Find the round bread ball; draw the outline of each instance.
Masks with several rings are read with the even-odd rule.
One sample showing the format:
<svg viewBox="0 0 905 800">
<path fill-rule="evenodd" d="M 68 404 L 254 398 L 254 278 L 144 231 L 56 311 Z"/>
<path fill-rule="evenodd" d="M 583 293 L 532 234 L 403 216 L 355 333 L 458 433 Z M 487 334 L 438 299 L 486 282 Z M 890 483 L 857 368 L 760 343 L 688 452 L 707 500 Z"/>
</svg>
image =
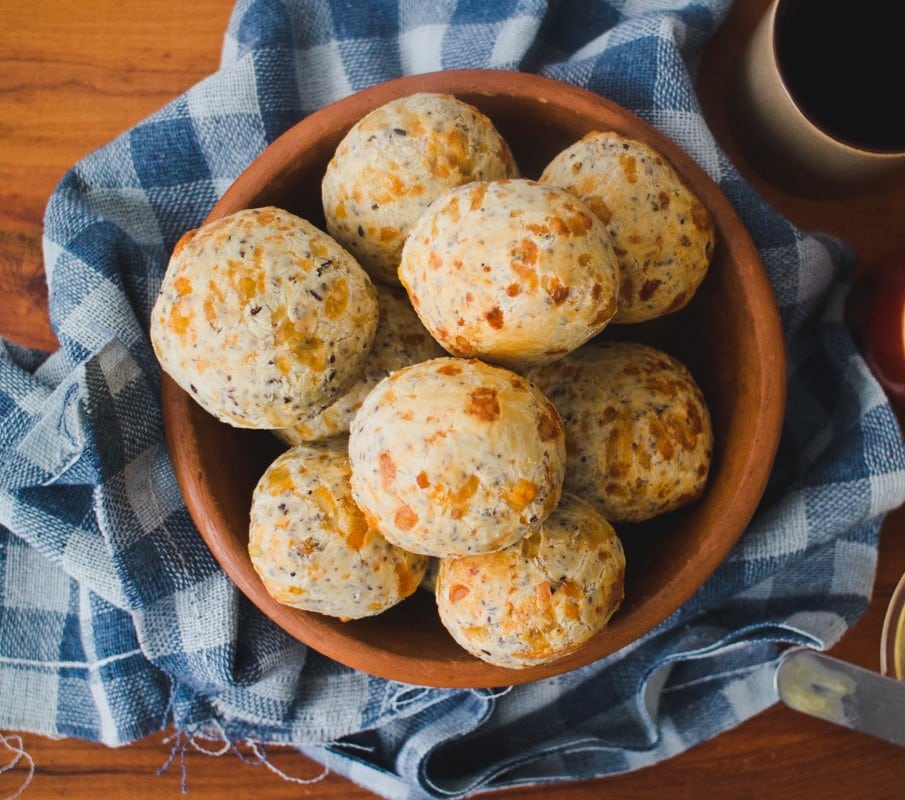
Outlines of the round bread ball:
<svg viewBox="0 0 905 800">
<path fill-rule="evenodd" d="M 662 316 L 684 307 L 693 296 L 706 274 L 713 256 L 715 229 L 710 213 L 662 154 L 647 144 L 612 132 L 592 132 L 557 155 L 542 172 L 540 182 L 565 188 L 581 199 L 603 221 L 618 255 L 621 277 L 619 304 L 613 323 L 636 323 Z"/>
<path fill-rule="evenodd" d="M 255 488 L 251 507 L 248 550 L 252 563 L 270 595 L 282 604 L 343 619 L 357 619 L 379 614 L 416 591 L 427 567 L 427 558 L 393 546 L 367 522 L 351 496 L 349 461 L 343 448 L 300 446 L 287 450 L 268 467 Z"/>
<path fill-rule="evenodd" d="M 446 357 L 412 365 L 390 374 L 367 396 L 353 422 L 349 442 L 353 495 L 372 525 L 394 543 L 411 551 L 436 556 L 460 555 L 501 549 L 537 528 L 555 507 L 561 492 L 565 462 L 564 435 L 555 407 L 531 384 L 511 371 L 477 361 Z"/>
<path fill-rule="evenodd" d="M 451 188 L 468 182 L 518 176 L 518 168 L 507 144 L 488 117 L 475 108 L 449 94 L 419 93 L 394 100 L 364 116 L 344 137 L 328 165 L 322 184 L 322 198 L 328 231 L 354 254 L 375 280 L 398 284 L 397 269 L 403 244 L 413 223 L 434 199 Z"/>
<path fill-rule="evenodd" d="M 515 369 L 560 358 L 600 332 L 614 315 L 619 280 L 617 260 L 605 228 L 589 209 L 565 190 L 524 179 L 474 183 L 453 189 L 435 202 L 417 221 L 404 247 L 398 274 L 422 322 L 451 355 L 475 357 Z"/>
<path fill-rule="evenodd" d="M 611 524 L 589 503 L 565 492 L 559 505 L 539 530 L 496 553 L 441 559 L 436 582 L 436 599 L 440 620 L 458 644 L 474 656 L 497 666 L 519 669 L 545 664 L 575 651 L 603 629 L 622 602 L 624 591 L 625 557 L 621 544 Z"/>
<path fill-rule="evenodd" d="M 151 316 L 151 341 L 162 368 L 210 414 L 236 427 L 273 429 L 289 427 L 328 406 L 357 375 L 373 341 L 378 321 L 377 297 L 372 282 L 354 259 L 327 235 L 307 221 L 276 207 L 241 210 L 187 233 L 175 247 Z"/>
<path fill-rule="evenodd" d="M 612 522 L 641 522 L 689 504 L 703 494 L 712 458 L 713 434 L 709 411 L 700 388 L 685 365 L 672 356 L 652 346 L 630 342 L 595 342 L 557 363 L 530 370 L 527 374 L 550 398 L 560 412 L 566 432 L 567 452 L 566 490 L 588 498 Z"/>
<path fill-rule="evenodd" d="M 277 432 L 278 436 L 290 445 L 347 435 L 355 414 L 372 388 L 391 372 L 408 365 L 444 355 L 444 351 L 424 327 L 415 313 L 404 291 L 399 287 L 392 287 L 377 284 L 376 288 L 379 305 L 379 319 L 373 344 L 360 373 L 347 391 L 329 407 L 319 414 L 292 427 Z"/>
</svg>

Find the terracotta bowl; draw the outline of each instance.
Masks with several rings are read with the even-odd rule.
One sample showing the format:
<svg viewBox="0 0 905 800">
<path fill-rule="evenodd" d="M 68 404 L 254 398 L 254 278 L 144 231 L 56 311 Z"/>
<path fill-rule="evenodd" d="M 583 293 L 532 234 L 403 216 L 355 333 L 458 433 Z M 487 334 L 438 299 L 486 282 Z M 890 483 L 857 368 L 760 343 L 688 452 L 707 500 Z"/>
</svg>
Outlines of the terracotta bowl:
<svg viewBox="0 0 905 800">
<path fill-rule="evenodd" d="M 624 603 L 606 629 L 575 653 L 554 663 L 516 671 L 485 664 L 464 652 L 440 626 L 432 596 L 421 590 L 390 611 L 366 620 L 346 622 L 281 606 L 269 597 L 250 563 L 246 548 L 250 498 L 256 481 L 281 447 L 270 433 L 233 429 L 209 416 L 168 378 L 163 383 L 163 411 L 171 455 L 187 506 L 202 536 L 231 579 L 272 620 L 310 647 L 344 664 L 386 678 L 414 684 L 449 687 L 491 687 L 524 682 L 568 671 L 606 656 L 633 642 L 678 609 L 721 563 L 748 524 L 763 493 L 778 442 L 784 408 L 785 370 L 784 349 L 778 312 L 755 246 L 727 199 L 695 162 L 669 139 L 626 110 L 591 93 L 552 80 L 526 74 L 489 71 L 452 71 L 401 78 L 360 92 L 310 115 L 273 143 L 233 184 L 209 215 L 211 220 L 243 208 L 275 204 L 324 226 L 319 189 L 325 166 L 345 131 L 370 110 L 400 96 L 420 91 L 450 92 L 484 111 L 507 139 L 526 177 L 537 177 L 551 156 L 593 129 L 610 129 L 648 142 L 665 154 L 715 216 L 718 241 L 713 265 L 692 302 L 684 310 L 659 320 L 615 331 L 612 325 L 602 334 L 652 342 L 686 362 L 705 391 L 715 426 L 715 450 L 708 490 L 695 505 L 634 528 L 619 528 L 628 561 Z"/>
</svg>

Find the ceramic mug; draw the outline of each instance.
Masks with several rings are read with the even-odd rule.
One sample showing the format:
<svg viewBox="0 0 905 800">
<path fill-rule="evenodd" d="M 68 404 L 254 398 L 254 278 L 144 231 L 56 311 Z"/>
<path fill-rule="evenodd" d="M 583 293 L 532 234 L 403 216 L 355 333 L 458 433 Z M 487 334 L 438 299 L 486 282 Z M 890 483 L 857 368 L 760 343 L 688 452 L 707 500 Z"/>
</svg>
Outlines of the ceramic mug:
<svg viewBox="0 0 905 800">
<path fill-rule="evenodd" d="M 905 166 L 905 62 L 900 41 L 905 12 L 905 4 L 890 0 L 773 0 L 742 54 L 734 86 L 732 116 L 737 135 L 753 166 L 781 187 L 798 194 L 809 195 L 857 190 Z"/>
</svg>

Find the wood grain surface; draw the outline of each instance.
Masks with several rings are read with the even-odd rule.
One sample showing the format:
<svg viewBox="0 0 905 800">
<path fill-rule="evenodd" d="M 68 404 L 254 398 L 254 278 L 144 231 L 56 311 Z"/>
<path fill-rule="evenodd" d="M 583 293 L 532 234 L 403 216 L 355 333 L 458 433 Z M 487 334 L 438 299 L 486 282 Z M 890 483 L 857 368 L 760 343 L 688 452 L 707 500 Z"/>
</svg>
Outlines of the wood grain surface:
<svg viewBox="0 0 905 800">
<path fill-rule="evenodd" d="M 42 216 L 49 195 L 70 166 L 217 69 L 223 36 L 233 4 L 230 0 L 129 0 L 60 0 L 28 3 L 0 1 L 0 209 L 0 335 L 24 344 L 51 350 L 56 344 L 48 319 L 41 247 Z M 496 797 L 571 800 L 582 798 L 745 798 L 764 796 L 777 800 L 860 797 L 882 800 L 905 797 L 905 753 L 899 748 L 775 706 L 747 722 L 667 762 L 626 775 L 543 788 L 502 792 Z M 707 48 L 699 69 L 699 91 L 709 124 L 725 150 L 771 205 L 805 229 L 824 231 L 848 239 L 864 264 L 905 244 L 905 182 L 901 179 L 845 199 L 807 200 L 793 197 L 766 183 L 749 168 L 732 135 L 727 112 L 732 70 L 740 47 L 765 8 L 768 0 L 736 0 L 728 19 Z M 182 773 L 178 761 L 158 776 L 173 746 L 164 732 L 118 750 L 70 739 L 54 740 L 22 732 L 22 743 L 27 754 L 0 775 L 0 798 L 14 795 L 27 779 L 31 760 L 35 771 L 23 798 L 174 797 L 182 792 Z M 375 796 L 333 774 L 306 785 L 289 784 L 268 769 L 228 753 L 217 758 L 189 748 L 185 760 L 188 793 L 195 799 L 233 797 L 364 800 Z M 886 604 L 905 565 L 905 510 L 899 508 L 884 523 L 874 596 L 870 609 L 833 650 L 834 654 L 875 670 L 879 668 L 880 633 Z M 272 764 L 299 778 L 317 778 L 322 768 L 290 752 L 271 751 Z M 5 731 L 7 747 L 0 740 L 0 768 L 14 760 L 15 732 Z"/>
</svg>

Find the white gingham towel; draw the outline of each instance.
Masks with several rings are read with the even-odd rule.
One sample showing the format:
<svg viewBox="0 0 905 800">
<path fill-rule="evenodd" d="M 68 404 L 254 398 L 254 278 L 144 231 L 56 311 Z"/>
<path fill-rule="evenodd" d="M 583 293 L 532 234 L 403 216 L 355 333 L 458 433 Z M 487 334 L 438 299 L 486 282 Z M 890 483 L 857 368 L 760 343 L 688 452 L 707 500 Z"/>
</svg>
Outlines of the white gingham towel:
<svg viewBox="0 0 905 800">
<path fill-rule="evenodd" d="M 854 348 L 841 316 L 853 254 L 835 240 L 799 232 L 758 198 L 715 144 L 700 113 L 691 80 L 700 49 L 727 12 L 729 0 L 500 0 L 493 2 L 390 0 L 240 0 L 233 12 L 218 72 L 75 166 L 63 179 L 47 208 L 45 247 L 52 323 L 62 346 L 51 355 L 0 344 L 0 729 L 79 737 L 117 745 L 173 725 L 187 737 L 290 744 L 385 797 L 459 797 L 484 788 L 597 776 L 647 766 L 735 725 L 774 702 L 771 672 L 783 642 L 829 647 L 865 609 L 872 588 L 881 516 L 905 500 L 905 454 L 894 414 Z M 780 306 L 789 352 L 788 407 L 780 449 L 766 497 L 747 533 L 709 582 L 676 614 L 631 648 L 569 674 L 500 692 L 424 689 L 380 680 L 338 665 L 293 641 L 249 604 L 220 569 L 193 527 L 176 484 L 163 437 L 159 394 L 160 372 L 147 340 L 148 318 L 172 247 L 182 232 L 199 224 L 231 181 L 274 138 L 314 109 L 366 86 L 407 73 L 462 67 L 533 71 L 585 87 L 628 107 L 673 138 L 716 180 L 745 221 L 762 255 Z"/>
</svg>

